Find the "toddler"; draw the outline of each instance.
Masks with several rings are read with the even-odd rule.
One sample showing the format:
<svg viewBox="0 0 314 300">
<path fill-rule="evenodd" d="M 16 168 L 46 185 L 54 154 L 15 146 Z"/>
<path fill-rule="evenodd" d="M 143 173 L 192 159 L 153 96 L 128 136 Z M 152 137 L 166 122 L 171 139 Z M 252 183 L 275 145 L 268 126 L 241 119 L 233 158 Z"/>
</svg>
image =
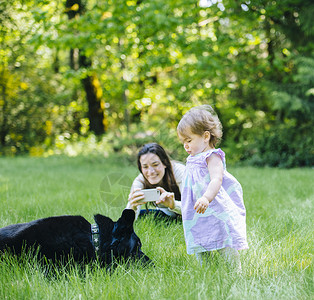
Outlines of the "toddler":
<svg viewBox="0 0 314 300">
<path fill-rule="evenodd" d="M 238 270 L 241 270 L 241 265 L 239 257 L 238 250 L 248 248 L 246 236 L 246 213 L 243 201 L 243 195 L 240 183 L 226 170 L 225 153 L 220 149 L 215 149 L 222 136 L 222 126 L 217 116 L 211 106 L 204 105 L 190 109 L 182 118 L 177 127 L 177 132 L 180 140 L 183 144 L 186 151 L 189 155 L 187 159 L 185 177 L 182 188 L 182 215 L 184 231 L 187 249 L 187 254 L 195 254 L 201 263 L 206 256 L 210 257 L 211 251 L 216 250 L 234 267 Z"/>
</svg>

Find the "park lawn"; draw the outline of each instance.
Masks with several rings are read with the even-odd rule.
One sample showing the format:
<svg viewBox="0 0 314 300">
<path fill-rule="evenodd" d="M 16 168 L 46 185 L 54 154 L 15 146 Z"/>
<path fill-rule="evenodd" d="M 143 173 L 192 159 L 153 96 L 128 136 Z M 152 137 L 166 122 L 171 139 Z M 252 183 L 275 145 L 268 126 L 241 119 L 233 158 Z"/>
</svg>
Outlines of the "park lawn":
<svg viewBox="0 0 314 300">
<path fill-rule="evenodd" d="M 235 167 L 228 170 L 242 183 L 247 211 L 247 226 L 249 249 L 241 252 L 241 257 L 243 270 L 241 274 L 233 274 L 217 256 L 211 265 L 204 264 L 200 266 L 194 257 L 186 254 L 182 225 L 178 223 L 167 224 L 163 222 L 157 222 L 150 218 L 140 220 L 135 223 L 135 230 L 142 242 L 142 249 L 155 263 L 155 268 L 143 268 L 137 264 L 130 266 L 120 265 L 112 272 L 97 268 L 86 267 L 84 272 L 75 267 L 60 272 L 53 276 L 45 276 L 37 263 L 27 258 L 15 259 L 7 255 L 0 259 L 0 299 L 250 299 L 313 299 L 313 204 L 314 198 L 313 185 L 314 169 L 283 169 L 240 167 Z M 104 214 L 116 220 L 125 206 L 130 185 L 137 172 L 136 164 L 123 157 L 78 157 L 74 158 L 53 156 L 48 158 L 0 158 L 0 226 L 56 215 L 69 214 L 80 214 L 93 223 L 93 214 L 98 213 Z"/>
</svg>

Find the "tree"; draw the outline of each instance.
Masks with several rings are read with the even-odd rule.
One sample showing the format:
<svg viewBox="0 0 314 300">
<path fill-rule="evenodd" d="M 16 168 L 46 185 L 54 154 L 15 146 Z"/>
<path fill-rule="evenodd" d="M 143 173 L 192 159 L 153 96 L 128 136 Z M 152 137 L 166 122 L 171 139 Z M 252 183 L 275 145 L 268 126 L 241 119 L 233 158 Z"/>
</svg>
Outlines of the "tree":
<svg viewBox="0 0 314 300">
<path fill-rule="evenodd" d="M 108 124 L 107 133 L 114 136 L 114 132 L 120 131 L 121 145 L 134 142 L 135 132 L 141 130 L 148 135 L 162 128 L 166 134 L 159 134 L 159 138 L 174 133 L 168 140 L 170 148 L 174 148 L 175 128 L 182 114 L 192 106 L 205 103 L 214 105 L 224 125 L 224 138 L 222 146 L 237 160 L 253 158 L 257 163 L 275 165 L 309 165 L 311 160 L 302 158 L 312 154 L 308 147 L 313 140 L 311 128 L 313 121 L 313 78 L 310 67 L 313 61 L 313 35 L 311 20 L 313 5 L 308 1 L 293 0 L 275 1 L 262 0 L 248 1 L 224 0 L 191 1 L 157 0 L 148 1 L 132 0 L 47 1 L 27 0 L 22 7 L 27 13 L 26 24 L 33 28 L 28 34 L 27 46 L 15 44 L 14 34 L 20 35 L 24 29 L 17 27 L 16 33 L 9 32 L 10 46 L 6 48 L 11 54 L 12 45 L 23 50 L 23 68 L 19 67 L 22 82 L 26 76 L 26 67 L 30 62 L 34 63 L 34 76 L 29 86 L 39 86 L 46 91 L 41 94 L 35 88 L 29 89 L 28 93 L 37 92 L 42 105 L 47 108 L 41 112 L 51 119 L 54 135 L 48 134 L 50 141 L 61 137 L 77 138 L 78 134 L 87 135 L 87 124 L 97 134 L 102 132 L 104 122 Z M 286 138 L 291 133 L 297 135 L 294 127 L 301 128 L 303 138 L 287 145 Z M 38 81 L 50 79 L 47 87 L 37 84 L 35 77 L 38 70 L 45 76 Z M 8 75 L 15 71 L 13 56 L 9 55 L 10 61 Z M 48 101 L 46 95 L 48 86 L 55 88 Z M 12 1 L 13 7 L 17 8 L 20 1 Z M 276 157 L 270 158 L 265 154 L 278 153 Z M 44 130 L 45 144 L 48 130 Z M 294 161 L 296 149 L 299 158 Z M 19 102 L 24 97 L 18 95 Z M 89 120 L 84 118 L 85 112 Z M 279 145 L 274 152 L 275 145 Z"/>
<path fill-rule="evenodd" d="M 89 126 L 91 131 L 98 135 L 105 133 L 106 125 L 104 107 L 102 99 L 102 90 L 96 75 L 92 73 L 88 72 L 86 73 L 81 80 L 86 94 L 86 99 L 88 103 L 88 117 L 90 125 Z M 84 48 L 70 49 L 70 67 L 76 71 L 81 68 L 88 69 L 92 66 L 92 57 L 87 57 L 84 52 Z M 65 6 L 67 15 L 70 20 L 77 18 L 84 14 L 85 10 L 85 4 L 80 0 L 66 0 Z"/>
</svg>

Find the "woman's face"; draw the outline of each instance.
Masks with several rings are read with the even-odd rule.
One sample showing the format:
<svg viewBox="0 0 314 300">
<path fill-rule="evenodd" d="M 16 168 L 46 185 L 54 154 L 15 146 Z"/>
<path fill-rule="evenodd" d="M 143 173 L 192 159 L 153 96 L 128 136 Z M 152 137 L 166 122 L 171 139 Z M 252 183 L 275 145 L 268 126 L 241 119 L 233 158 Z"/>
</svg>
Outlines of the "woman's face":
<svg viewBox="0 0 314 300">
<path fill-rule="evenodd" d="M 140 159 L 141 168 L 143 176 L 147 179 L 149 183 L 153 185 L 158 184 L 161 182 L 165 174 L 165 171 L 166 167 L 161 161 L 159 157 L 155 154 L 151 153 L 148 153 L 141 156 Z"/>
</svg>

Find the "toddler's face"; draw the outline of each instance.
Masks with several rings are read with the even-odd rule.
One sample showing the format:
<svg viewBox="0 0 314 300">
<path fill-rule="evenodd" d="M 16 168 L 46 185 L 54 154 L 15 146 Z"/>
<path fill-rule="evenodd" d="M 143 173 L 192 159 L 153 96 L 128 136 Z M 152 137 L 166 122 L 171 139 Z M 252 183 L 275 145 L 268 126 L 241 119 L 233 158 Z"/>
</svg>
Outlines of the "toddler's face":
<svg viewBox="0 0 314 300">
<path fill-rule="evenodd" d="M 209 142 L 210 137 L 210 133 L 207 131 L 202 135 L 198 135 L 191 132 L 186 132 L 188 133 L 183 135 L 179 133 L 178 134 L 179 138 L 181 142 L 184 146 L 184 148 L 189 155 L 194 156 L 198 154 L 206 151 L 210 149 Z"/>
</svg>

